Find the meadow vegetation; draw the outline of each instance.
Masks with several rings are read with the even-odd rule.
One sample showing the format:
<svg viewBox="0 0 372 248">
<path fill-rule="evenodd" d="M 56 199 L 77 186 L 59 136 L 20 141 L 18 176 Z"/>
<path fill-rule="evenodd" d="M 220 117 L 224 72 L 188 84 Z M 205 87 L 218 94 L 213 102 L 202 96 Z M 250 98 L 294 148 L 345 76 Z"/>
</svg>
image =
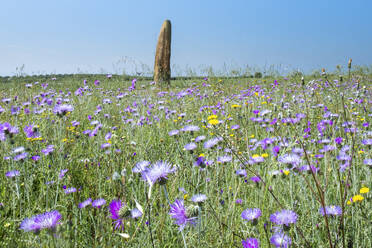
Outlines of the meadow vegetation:
<svg viewBox="0 0 372 248">
<path fill-rule="evenodd" d="M 321 72 L 306 76 L 301 73 L 293 73 L 287 76 L 249 76 L 237 73 L 226 77 L 211 75 L 207 77 L 174 79 L 169 86 L 156 85 L 148 78 L 132 78 L 115 75 L 65 75 L 2 78 L 0 88 L 0 247 L 259 247 L 372 247 L 371 175 L 372 157 L 371 105 L 371 73 L 365 70 L 330 73 Z"/>
</svg>

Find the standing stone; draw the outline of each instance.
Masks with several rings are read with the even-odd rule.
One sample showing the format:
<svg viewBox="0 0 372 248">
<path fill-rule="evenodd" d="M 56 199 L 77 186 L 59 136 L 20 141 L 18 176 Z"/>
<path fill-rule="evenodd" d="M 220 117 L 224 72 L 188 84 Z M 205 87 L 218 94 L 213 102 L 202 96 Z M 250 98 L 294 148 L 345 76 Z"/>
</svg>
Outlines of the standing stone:
<svg viewBox="0 0 372 248">
<path fill-rule="evenodd" d="M 169 84 L 171 75 L 170 63 L 171 49 L 171 22 L 167 19 L 162 25 L 158 39 L 156 50 L 154 69 L 154 81 L 161 84 L 165 82 Z"/>
</svg>

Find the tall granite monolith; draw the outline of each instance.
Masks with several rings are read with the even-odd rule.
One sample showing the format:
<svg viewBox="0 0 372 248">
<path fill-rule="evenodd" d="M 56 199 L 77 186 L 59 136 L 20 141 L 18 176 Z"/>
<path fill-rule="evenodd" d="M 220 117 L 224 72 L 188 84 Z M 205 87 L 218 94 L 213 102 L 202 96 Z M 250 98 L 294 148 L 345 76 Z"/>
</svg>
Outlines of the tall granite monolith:
<svg viewBox="0 0 372 248">
<path fill-rule="evenodd" d="M 171 22 L 166 19 L 162 25 L 158 39 L 156 50 L 154 69 L 154 81 L 157 83 L 161 84 L 161 85 L 165 83 L 169 84 L 171 76 L 170 62 L 171 52 Z"/>
</svg>

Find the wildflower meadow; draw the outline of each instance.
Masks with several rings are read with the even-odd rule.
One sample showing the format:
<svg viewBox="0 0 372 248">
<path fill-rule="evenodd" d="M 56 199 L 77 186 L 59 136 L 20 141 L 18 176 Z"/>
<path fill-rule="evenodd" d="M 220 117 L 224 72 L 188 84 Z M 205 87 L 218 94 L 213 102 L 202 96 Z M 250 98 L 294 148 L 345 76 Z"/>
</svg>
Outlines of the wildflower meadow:
<svg viewBox="0 0 372 248">
<path fill-rule="evenodd" d="M 341 76 L 323 71 L 320 75 L 302 77 L 297 75 L 259 78 L 219 77 L 171 80 L 170 85 L 159 85 L 145 79 L 126 79 L 118 75 L 91 75 L 87 78 L 52 76 L 20 78 L 0 83 L 0 247 L 332 247 L 372 247 L 371 173 L 372 165 L 372 131 L 371 127 L 372 103 L 371 74 L 352 74 L 350 70 Z"/>
</svg>

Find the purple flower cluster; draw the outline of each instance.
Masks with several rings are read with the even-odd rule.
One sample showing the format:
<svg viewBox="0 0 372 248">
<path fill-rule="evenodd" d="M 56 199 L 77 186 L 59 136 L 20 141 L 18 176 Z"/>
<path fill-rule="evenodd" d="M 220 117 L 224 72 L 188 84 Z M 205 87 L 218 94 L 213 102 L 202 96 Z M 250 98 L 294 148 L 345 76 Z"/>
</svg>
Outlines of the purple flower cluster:
<svg viewBox="0 0 372 248">
<path fill-rule="evenodd" d="M 247 209 L 242 212 L 241 216 L 244 220 L 251 221 L 253 224 L 253 221 L 258 219 L 262 214 L 261 210 L 258 208 L 255 208 L 251 209 Z"/>
<path fill-rule="evenodd" d="M 158 161 L 151 167 L 147 167 L 146 169 L 141 172 L 142 176 L 143 180 L 144 179 L 151 185 L 155 184 L 157 182 L 161 183 L 161 184 L 166 182 L 168 178 L 168 174 L 173 173 L 178 169 L 176 167 L 172 167 L 172 165 L 166 161 Z"/>
<path fill-rule="evenodd" d="M 323 217 L 326 213 L 326 215 L 337 216 L 342 214 L 342 210 L 340 206 L 331 205 L 333 206 L 325 206 L 325 212 L 322 206 L 319 210 L 319 212 Z"/>
<path fill-rule="evenodd" d="M 290 224 L 296 223 L 297 219 L 298 218 L 296 213 L 290 210 L 283 210 L 275 213 L 270 216 L 270 221 L 278 225 L 284 225 L 288 226 Z"/>
<path fill-rule="evenodd" d="M 59 221 L 62 217 L 60 213 L 56 210 L 52 210 L 54 211 L 47 212 L 34 216 L 30 218 L 27 218 L 23 220 L 20 226 L 20 229 L 24 230 L 26 232 L 31 232 L 29 231 L 37 232 L 43 229 L 55 229 L 56 225 L 61 223 Z"/>
<path fill-rule="evenodd" d="M 175 223 L 179 226 L 179 230 L 182 231 L 186 226 L 187 225 L 194 225 L 195 223 L 195 217 L 189 217 L 187 214 L 186 208 L 185 208 L 183 200 L 176 199 L 174 203 L 172 204 L 170 204 L 170 209 L 169 213 L 172 218 L 175 219 Z"/>
<path fill-rule="evenodd" d="M 259 241 L 257 239 L 253 238 L 249 238 L 245 240 L 242 240 L 242 244 L 243 248 L 259 248 Z"/>
</svg>

